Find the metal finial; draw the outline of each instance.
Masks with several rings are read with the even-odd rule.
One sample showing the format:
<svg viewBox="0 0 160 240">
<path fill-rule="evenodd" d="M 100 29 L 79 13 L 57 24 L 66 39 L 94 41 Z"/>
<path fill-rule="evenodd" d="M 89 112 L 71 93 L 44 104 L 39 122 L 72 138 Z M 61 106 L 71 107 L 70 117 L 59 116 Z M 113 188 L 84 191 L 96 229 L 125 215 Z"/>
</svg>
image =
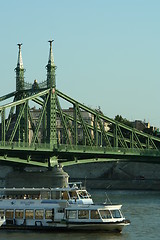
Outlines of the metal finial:
<svg viewBox="0 0 160 240">
<path fill-rule="evenodd" d="M 18 43 L 20 44 L 17 44 L 19 48 L 18 58 L 17 65 L 19 67 L 22 69 L 23 69 L 23 63 L 22 58 L 21 49 L 22 43 Z"/>
<path fill-rule="evenodd" d="M 53 65 L 51 66 L 55 66 L 54 63 L 54 61 L 52 49 L 52 42 L 55 40 L 50 40 L 48 41 L 50 44 L 50 50 L 49 55 L 48 64 Z"/>
<path fill-rule="evenodd" d="M 48 41 L 51 45 L 54 40 L 50 40 Z"/>
<path fill-rule="evenodd" d="M 17 45 L 19 46 L 19 49 L 21 49 L 22 43 L 18 43 Z"/>
</svg>

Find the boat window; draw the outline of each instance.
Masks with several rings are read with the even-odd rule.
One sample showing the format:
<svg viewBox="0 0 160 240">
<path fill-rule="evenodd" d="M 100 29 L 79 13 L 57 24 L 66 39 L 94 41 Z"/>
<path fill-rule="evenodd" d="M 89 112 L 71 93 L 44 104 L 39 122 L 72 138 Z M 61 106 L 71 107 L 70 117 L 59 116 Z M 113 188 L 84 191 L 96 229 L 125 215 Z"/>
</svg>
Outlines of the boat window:
<svg viewBox="0 0 160 240">
<path fill-rule="evenodd" d="M 29 198 L 37 200 L 38 199 L 42 199 L 43 198 L 42 195 L 40 194 L 35 194 L 37 195 L 33 195 L 30 197 Z M 46 200 L 47 198 L 46 196 L 46 198 L 44 197 Z"/>
<path fill-rule="evenodd" d="M 15 218 L 19 219 L 23 219 L 23 215 L 24 211 L 22 209 L 20 210 L 21 209 L 16 209 L 15 212 Z"/>
<path fill-rule="evenodd" d="M 91 210 L 91 219 L 100 219 L 100 216 L 98 211 L 96 210 Z"/>
<path fill-rule="evenodd" d="M 51 198 L 54 199 L 61 199 L 61 192 L 59 191 L 52 191 L 51 194 Z"/>
<path fill-rule="evenodd" d="M 64 210 L 64 208 L 60 208 L 60 210 L 59 208 L 57 212 L 60 213 L 64 213 L 65 208 Z"/>
<path fill-rule="evenodd" d="M 43 219 L 44 211 L 43 209 L 37 209 L 39 210 L 35 210 L 35 219 Z"/>
<path fill-rule="evenodd" d="M 89 210 L 79 210 L 78 213 L 78 218 L 81 219 L 88 219 L 89 217 Z"/>
<path fill-rule="evenodd" d="M 111 211 L 113 218 L 121 218 L 122 217 L 120 211 L 118 210 L 113 210 Z"/>
<path fill-rule="evenodd" d="M 78 194 L 80 198 L 88 198 L 87 192 L 85 191 L 78 191 Z"/>
<path fill-rule="evenodd" d="M 77 211 L 75 210 L 67 210 L 67 219 L 76 219 L 77 217 Z"/>
<path fill-rule="evenodd" d="M 52 209 L 48 209 L 50 210 L 45 210 L 45 219 L 52 219 Z"/>
<path fill-rule="evenodd" d="M 41 191 L 41 199 L 50 199 L 50 192 L 46 191 Z"/>
<path fill-rule="evenodd" d="M 100 210 L 100 214 L 103 220 L 104 219 L 108 219 L 112 218 L 111 214 L 109 210 Z"/>
<path fill-rule="evenodd" d="M 88 197 L 87 191 L 83 190 L 84 191 L 78 191 L 79 197 L 83 199 L 85 198 L 89 198 Z"/>
<path fill-rule="evenodd" d="M 67 200 L 69 199 L 68 193 L 69 192 L 65 191 L 63 192 L 62 193 L 62 199 Z"/>
<path fill-rule="evenodd" d="M 33 219 L 34 215 L 34 211 L 32 210 L 27 209 L 26 211 L 25 209 L 25 215 L 26 219 Z"/>
<path fill-rule="evenodd" d="M 10 209 L 7 209 L 5 215 L 6 219 L 13 219 L 14 213 L 14 211 Z"/>
<path fill-rule="evenodd" d="M 76 191 L 70 191 L 69 194 L 71 199 L 76 199 L 77 198 L 77 194 Z"/>
<path fill-rule="evenodd" d="M 0 209 L 0 217 L 4 216 L 4 210 Z"/>
</svg>

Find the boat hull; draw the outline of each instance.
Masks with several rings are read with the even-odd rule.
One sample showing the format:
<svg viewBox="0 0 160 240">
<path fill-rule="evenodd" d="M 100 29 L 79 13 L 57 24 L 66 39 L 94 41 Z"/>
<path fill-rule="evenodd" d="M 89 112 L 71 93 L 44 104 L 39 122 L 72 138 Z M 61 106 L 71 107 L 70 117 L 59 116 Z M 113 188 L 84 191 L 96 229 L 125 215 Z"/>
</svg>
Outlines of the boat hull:
<svg viewBox="0 0 160 240">
<path fill-rule="evenodd" d="M 69 223 L 51 223 L 47 226 L 39 225 L 32 226 L 34 225 L 18 225 L 14 224 L 6 225 L 2 225 L 0 229 L 1 230 L 5 229 L 10 230 L 14 229 L 17 230 L 30 230 L 53 231 L 98 231 L 117 232 L 121 232 L 123 228 L 124 227 L 130 224 L 130 222 L 125 220 L 126 221 L 115 223 L 73 223 L 75 222 Z"/>
<path fill-rule="evenodd" d="M 116 225 L 116 226 L 112 224 L 111 226 L 111 224 L 106 226 L 107 225 L 100 225 L 102 224 L 94 225 L 86 224 L 82 226 L 80 225 L 72 225 L 68 226 L 68 229 L 72 230 L 76 230 L 91 231 L 102 231 L 117 232 L 121 232 L 124 226 L 125 225 Z"/>
<path fill-rule="evenodd" d="M 67 226 L 68 229 L 73 230 L 90 231 L 102 231 L 117 232 L 121 232 L 124 226 L 129 225 L 129 222 L 112 223 L 106 223 L 102 222 L 104 223 L 69 223 Z"/>
</svg>

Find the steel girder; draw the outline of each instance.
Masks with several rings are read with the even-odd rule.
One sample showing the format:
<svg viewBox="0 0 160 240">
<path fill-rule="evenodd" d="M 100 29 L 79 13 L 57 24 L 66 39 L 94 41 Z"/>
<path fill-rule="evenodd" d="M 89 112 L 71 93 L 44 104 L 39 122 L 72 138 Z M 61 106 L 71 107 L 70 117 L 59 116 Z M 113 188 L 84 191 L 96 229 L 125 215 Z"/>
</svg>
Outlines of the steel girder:
<svg viewBox="0 0 160 240">
<path fill-rule="evenodd" d="M 42 107 L 41 112 L 39 117 L 35 128 L 34 131 L 32 139 L 31 144 L 35 144 L 37 138 L 38 141 L 38 135 L 40 127 L 42 124 L 43 123 L 42 120 L 45 114 L 44 114 L 46 111 L 46 109 L 49 97 L 50 97 L 50 94 L 48 94 L 45 101 L 44 102 Z"/>
<path fill-rule="evenodd" d="M 95 110 L 89 108 L 57 90 L 52 88 L 44 89 L 40 89 L 34 92 L 31 89 L 26 91 L 26 96 L 22 99 L 15 101 L 15 99 L 11 102 L 0 107 L 1 119 L 1 146 L 6 147 L 9 145 L 15 150 L 14 146 L 17 146 L 19 150 L 23 151 L 26 145 L 27 151 L 26 156 L 38 154 L 37 148 L 47 156 L 47 152 L 49 151 L 49 156 L 59 156 L 67 158 L 67 153 L 69 158 L 71 157 L 70 153 L 78 158 L 85 154 L 78 149 L 85 149 L 88 158 L 101 155 L 102 156 L 121 154 L 121 152 L 129 153 L 146 156 L 146 154 L 156 154 L 159 158 L 160 139 L 127 126 L 107 117 Z M 39 117 L 36 122 L 31 115 L 30 108 L 30 102 L 34 102 L 39 105 L 40 109 Z M 72 114 L 62 109 L 59 99 L 62 98 L 73 106 L 73 110 Z M 47 125 L 52 122 L 52 118 L 56 118 L 52 127 L 54 134 L 53 141 L 49 142 L 47 134 Z M 58 127 L 55 122 L 59 119 L 62 129 L 62 133 L 64 141 L 62 145 L 58 138 Z M 2 98 L 6 100 L 11 97 L 16 96 L 17 92 L 14 94 L 8 94 Z M 18 106 L 19 109 L 17 117 L 15 120 L 15 110 Z M 47 108 L 49 103 L 51 115 L 47 117 L 48 111 Z M 40 128 L 42 128 L 41 132 L 42 136 L 41 141 L 39 141 L 39 136 Z M 86 120 L 83 114 L 85 113 L 89 117 L 90 121 Z M 11 151 L 6 150 L 6 155 L 11 154 Z M 79 135 L 80 131 L 82 135 L 80 142 Z M 30 140 L 30 131 L 32 131 L 32 137 Z M 16 134 L 18 131 L 18 139 L 16 139 Z M 49 123 L 47 121 L 48 117 L 50 118 Z M 19 151 L 16 149 L 17 155 Z M 8 118 L 7 119 L 7 111 L 8 112 Z M 63 153 L 63 147 L 65 150 Z M 31 154 L 29 153 L 31 148 Z"/>
<path fill-rule="evenodd" d="M 85 132 L 85 136 L 87 136 L 87 141 L 88 139 L 87 145 L 91 145 L 90 146 L 99 144 L 98 143 L 98 133 L 103 135 L 103 146 L 115 147 L 120 148 L 128 148 L 135 149 L 133 148 L 142 149 L 160 149 L 160 138 L 144 133 L 133 128 L 118 122 L 90 108 L 80 103 L 79 103 L 70 97 L 57 90 L 57 95 L 72 104 L 74 109 L 79 112 L 86 111 L 87 113 L 92 115 L 94 119 L 94 121 L 92 125 L 90 125 L 83 120 L 76 118 L 77 120 L 72 119 L 76 125 L 79 120 L 83 126 L 85 125 L 84 129 L 86 128 L 94 131 L 94 145 L 93 142 L 93 138 L 87 134 L 88 129 Z M 109 128 L 106 132 L 103 126 L 105 124 L 103 123 L 108 124 Z M 80 111 L 76 110 L 80 108 Z M 100 142 L 99 145 L 101 145 Z"/>
<path fill-rule="evenodd" d="M 61 123 L 63 127 L 63 131 L 64 135 L 65 143 L 71 145 L 71 137 L 69 136 L 69 132 L 71 130 L 71 128 L 68 122 L 68 121 L 63 113 L 63 112 L 62 110 L 58 99 L 56 95 L 56 101 L 57 109 L 59 114 L 60 120 L 61 118 Z M 68 128 L 69 130 L 68 132 Z"/>
</svg>

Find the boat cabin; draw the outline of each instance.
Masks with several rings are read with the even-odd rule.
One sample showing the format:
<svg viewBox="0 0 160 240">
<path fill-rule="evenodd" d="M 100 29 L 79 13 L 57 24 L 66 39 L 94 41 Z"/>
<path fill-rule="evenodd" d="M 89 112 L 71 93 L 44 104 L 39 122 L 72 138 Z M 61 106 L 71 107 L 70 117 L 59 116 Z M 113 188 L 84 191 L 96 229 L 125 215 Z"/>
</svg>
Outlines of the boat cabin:
<svg viewBox="0 0 160 240">
<path fill-rule="evenodd" d="M 88 193 L 86 189 L 82 188 L 82 187 L 75 183 L 74 184 L 70 183 L 67 187 L 61 188 L 0 188 L 0 199 L 25 199 L 40 200 L 44 199 L 53 200 L 65 200 L 69 202 L 70 203 L 93 204 L 93 201 L 90 194 Z"/>
<path fill-rule="evenodd" d="M 124 218 L 122 214 L 120 209 L 121 207 L 121 205 L 106 205 L 108 206 L 100 205 L 92 205 L 88 206 L 77 206 L 76 208 L 71 206 L 67 208 L 66 209 L 66 219 L 69 221 L 78 221 L 82 222 L 82 220 L 85 221 L 100 221 L 105 222 L 109 221 L 109 222 L 113 221 L 113 222 L 118 220 L 122 221 Z"/>
</svg>

